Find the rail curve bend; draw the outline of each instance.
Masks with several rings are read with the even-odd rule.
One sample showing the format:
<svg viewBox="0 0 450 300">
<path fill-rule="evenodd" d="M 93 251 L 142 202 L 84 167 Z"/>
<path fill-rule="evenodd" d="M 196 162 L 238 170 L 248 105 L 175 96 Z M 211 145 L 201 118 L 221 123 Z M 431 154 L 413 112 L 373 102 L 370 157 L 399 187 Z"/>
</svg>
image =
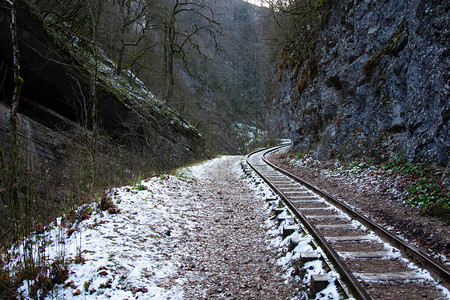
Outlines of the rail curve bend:
<svg viewBox="0 0 450 300">
<path fill-rule="evenodd" d="M 289 212 L 314 238 L 316 243 L 326 255 L 325 261 L 340 274 L 340 281 L 343 291 L 347 294 L 346 298 L 369 299 L 375 298 L 384 299 L 420 299 L 424 297 L 436 299 L 446 299 L 450 295 L 448 291 L 450 287 L 450 271 L 447 267 L 395 235 L 349 206 L 316 187 L 275 165 L 268 160 L 267 156 L 273 153 L 287 148 L 291 144 L 285 143 L 278 146 L 258 150 L 247 155 L 245 162 L 280 197 L 284 205 Z M 291 244 L 295 244 L 295 240 L 291 239 Z"/>
</svg>

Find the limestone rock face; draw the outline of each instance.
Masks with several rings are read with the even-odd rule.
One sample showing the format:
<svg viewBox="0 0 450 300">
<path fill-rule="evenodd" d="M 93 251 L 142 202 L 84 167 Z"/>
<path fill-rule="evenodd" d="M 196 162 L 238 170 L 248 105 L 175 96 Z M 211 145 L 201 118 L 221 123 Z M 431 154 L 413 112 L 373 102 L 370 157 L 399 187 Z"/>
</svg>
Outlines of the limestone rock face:
<svg viewBox="0 0 450 300">
<path fill-rule="evenodd" d="M 317 159 L 325 159 L 338 156 L 347 160 L 357 156 L 370 156 L 381 162 L 402 152 L 409 161 L 430 163 L 447 167 L 450 147 L 449 120 L 450 112 L 450 58 L 449 54 L 450 36 L 450 2 L 437 0 L 403 0 L 391 1 L 369 0 L 341 0 L 334 2 L 328 22 L 321 30 L 315 54 L 319 60 L 317 74 L 301 92 L 295 89 L 300 79 L 293 67 L 283 70 L 281 82 L 281 97 L 273 102 L 273 107 L 279 111 L 274 122 L 286 136 L 292 138 L 298 151 L 311 151 Z"/>
</svg>

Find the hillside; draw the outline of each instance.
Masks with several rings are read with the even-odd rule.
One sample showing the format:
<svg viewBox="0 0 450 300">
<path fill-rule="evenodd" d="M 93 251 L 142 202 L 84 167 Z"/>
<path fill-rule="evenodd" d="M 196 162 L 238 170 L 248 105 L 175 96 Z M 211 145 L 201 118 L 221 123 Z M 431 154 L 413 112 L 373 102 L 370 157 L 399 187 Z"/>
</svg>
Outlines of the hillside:
<svg viewBox="0 0 450 300">
<path fill-rule="evenodd" d="M 95 71 L 90 64 L 94 57 L 80 46 L 69 48 L 58 34 L 50 29 L 45 30 L 45 25 L 24 3 L 18 6 L 18 23 L 21 75 L 24 81 L 22 89 L 22 100 L 19 112 L 54 131 L 66 132 L 77 129 L 92 130 L 93 125 L 91 116 L 93 107 L 91 79 L 91 73 Z M 133 143 L 134 147 L 149 147 L 154 154 L 158 146 L 168 148 L 180 148 L 180 157 L 196 156 L 201 150 L 201 141 L 196 130 L 183 120 L 181 116 L 165 106 L 137 79 L 131 79 L 131 74 L 120 76 L 114 75 L 113 63 L 104 56 L 97 59 L 98 68 L 96 81 L 98 109 L 98 125 L 104 134 L 119 144 L 127 145 Z M 9 25 L 10 21 L 7 10 L 2 10 L 1 37 L 3 41 L 10 41 L 1 44 L 0 49 L 4 68 L 3 75 L 6 79 L 2 88 L 4 102 L 8 102 L 13 86 L 11 70 L 12 60 Z M 138 131 L 143 131 L 143 137 L 134 136 Z M 152 145 L 146 145 L 145 139 L 152 140 Z M 188 147 L 190 152 L 184 153 Z"/>
<path fill-rule="evenodd" d="M 61 33 L 47 26 L 38 13 L 24 2 L 19 1 L 16 9 L 20 72 L 23 81 L 17 114 L 18 160 L 14 157 L 14 132 L 11 128 L 11 103 L 14 87 L 12 69 L 11 14 L 5 1 L 1 1 L 0 20 L 0 45 L 1 87 L 0 120 L 2 177 L 0 240 L 6 240 L 17 233 L 13 220 L 16 212 L 10 210 L 33 212 L 33 221 L 27 221 L 28 227 L 41 222 L 46 223 L 62 211 L 87 201 L 104 187 L 132 180 L 140 175 L 170 170 L 203 157 L 205 142 L 197 130 L 150 92 L 141 81 L 128 72 L 120 76 L 115 73 L 112 62 L 102 52 L 81 43 L 68 45 Z M 18 202 L 18 206 L 10 207 L 10 201 Z"/>
</svg>

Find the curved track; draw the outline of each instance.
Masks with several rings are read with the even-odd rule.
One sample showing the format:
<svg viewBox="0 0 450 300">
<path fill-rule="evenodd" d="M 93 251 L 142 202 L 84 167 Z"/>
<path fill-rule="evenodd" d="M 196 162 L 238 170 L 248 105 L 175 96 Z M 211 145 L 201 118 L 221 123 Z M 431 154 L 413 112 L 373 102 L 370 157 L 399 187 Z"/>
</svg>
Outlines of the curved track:
<svg viewBox="0 0 450 300">
<path fill-rule="evenodd" d="M 360 299 L 422 299 L 426 298 L 439 299 L 446 299 L 441 289 L 437 288 L 436 280 L 448 289 L 450 285 L 450 272 L 445 266 L 429 257 L 418 249 L 402 240 L 343 203 L 301 179 L 274 165 L 267 160 L 266 155 L 289 145 L 282 145 L 276 147 L 260 150 L 252 153 L 247 156 L 246 162 L 281 198 L 284 204 L 290 212 L 314 238 L 317 244 L 327 256 L 325 260 L 331 262 L 332 266 L 340 275 L 340 279 L 344 291 L 349 291 L 347 297 L 354 297 Z M 421 270 L 417 266 L 430 272 L 435 280 L 431 279 L 429 274 Z M 291 245 L 297 241 L 291 239 Z"/>
</svg>

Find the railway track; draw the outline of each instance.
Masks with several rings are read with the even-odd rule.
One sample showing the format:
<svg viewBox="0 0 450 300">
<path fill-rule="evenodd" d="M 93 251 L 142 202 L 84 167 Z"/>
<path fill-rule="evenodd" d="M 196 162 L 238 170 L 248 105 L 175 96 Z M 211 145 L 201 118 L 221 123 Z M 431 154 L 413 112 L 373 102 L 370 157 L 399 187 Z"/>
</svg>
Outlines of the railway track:
<svg viewBox="0 0 450 300">
<path fill-rule="evenodd" d="M 284 226 L 283 235 L 290 239 L 291 249 L 295 249 L 296 244 L 300 241 L 288 236 L 295 231 L 305 231 L 314 237 L 314 247 L 320 248 L 326 256 L 321 258 L 317 250 L 310 253 L 301 253 L 300 258 L 304 262 L 314 259 L 322 259 L 329 269 L 333 270 L 339 273 L 338 285 L 345 298 L 370 299 L 447 299 L 450 285 L 450 271 L 444 266 L 416 248 L 394 235 L 343 203 L 299 178 L 283 170 L 269 162 L 265 156 L 287 145 L 283 145 L 254 152 L 247 156 L 246 164 L 262 178 L 281 198 L 283 207 L 274 209 L 274 213 L 280 215 L 279 222 L 282 226 L 286 215 L 291 215 L 298 226 Z M 312 275 L 311 283 L 313 292 L 318 292 L 327 285 L 330 278 L 323 274 Z"/>
</svg>

